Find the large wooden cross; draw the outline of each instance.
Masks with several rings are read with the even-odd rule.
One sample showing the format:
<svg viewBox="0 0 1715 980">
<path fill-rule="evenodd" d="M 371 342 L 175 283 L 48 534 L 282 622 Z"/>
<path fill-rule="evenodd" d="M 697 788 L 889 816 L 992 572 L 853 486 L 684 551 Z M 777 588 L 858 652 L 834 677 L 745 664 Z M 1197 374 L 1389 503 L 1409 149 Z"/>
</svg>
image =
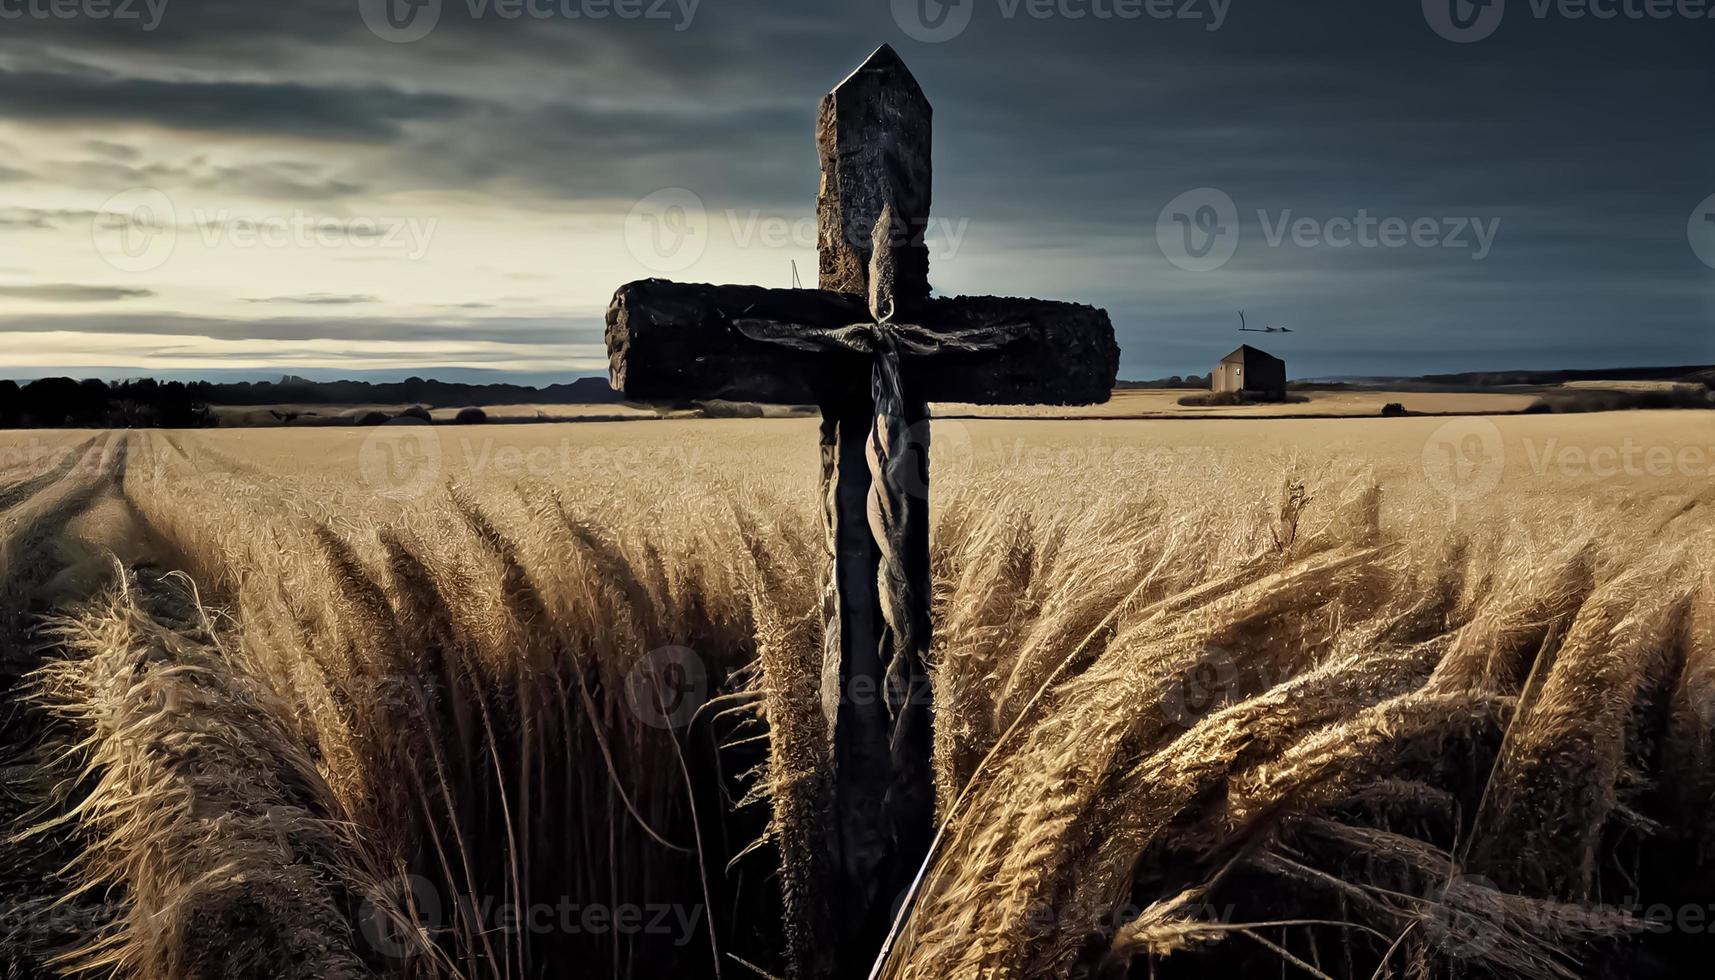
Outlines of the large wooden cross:
<svg viewBox="0 0 1715 980">
<path fill-rule="evenodd" d="M 932 840 L 934 816 L 928 484 L 928 402 L 1084 405 L 1108 400 L 1120 355 L 1108 315 L 1092 306 L 988 297 L 931 298 L 926 241 L 931 195 L 931 107 L 896 52 L 885 45 L 822 100 L 817 137 L 822 169 L 819 214 L 820 290 L 796 290 L 639 281 L 618 289 L 608 312 L 606 333 L 614 387 L 638 401 L 714 400 L 819 405 L 822 413 L 822 472 L 828 557 L 822 703 L 832 736 L 834 795 L 828 856 L 835 876 L 832 946 L 815 952 L 820 965 L 794 964 L 802 975 L 864 976 L 886 933 L 892 903 L 910 883 Z"/>
</svg>

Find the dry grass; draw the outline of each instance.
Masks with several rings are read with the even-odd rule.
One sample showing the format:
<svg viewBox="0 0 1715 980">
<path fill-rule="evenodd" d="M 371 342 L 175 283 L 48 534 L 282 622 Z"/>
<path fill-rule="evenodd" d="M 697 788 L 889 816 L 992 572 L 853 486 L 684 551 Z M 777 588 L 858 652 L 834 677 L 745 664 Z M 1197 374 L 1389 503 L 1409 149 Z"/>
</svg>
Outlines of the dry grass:
<svg viewBox="0 0 1715 980">
<path fill-rule="evenodd" d="M 889 978 L 1204 976 L 1663 975 L 1700 937 L 1648 932 L 1640 909 L 1694 902 L 1715 886 L 1715 519 L 1715 492 L 1703 475 L 1604 478 L 1530 466 L 1543 439 L 1608 446 L 1627 434 L 1676 449 L 1708 442 L 1684 414 L 1505 419 L 1506 475 L 1499 492 L 1450 507 L 1420 462 L 1439 420 L 1293 423 L 942 423 L 935 535 L 937 775 L 944 829 L 880 973 Z M 378 493 L 359 432 L 151 433 L 92 440 L 93 465 L 50 474 L 4 510 L 11 655 L 30 647 L 21 613 L 47 576 L 36 567 L 94 500 L 114 497 L 164 565 L 187 573 L 181 584 L 136 566 L 56 621 L 55 651 L 33 677 L 26 850 L 71 835 L 77 903 L 113 906 L 118 917 L 48 943 L 61 968 L 144 978 L 284 976 L 642 977 L 805 973 L 824 959 L 823 837 L 829 737 L 820 711 L 820 531 L 815 517 L 813 423 L 768 421 L 517 428 L 435 429 L 437 473 L 419 496 Z M 507 928 L 500 905 L 679 909 L 665 931 Z M 507 466 L 506 450 L 545 451 L 543 466 Z"/>
<path fill-rule="evenodd" d="M 81 739 L 49 747 L 61 780 L 53 787 L 59 815 L 26 829 L 22 842 L 76 825 L 88 845 L 75 862 L 84 887 L 123 886 L 123 913 L 102 941 L 88 942 L 61 961 L 67 969 L 131 976 L 203 978 L 244 975 L 341 980 L 366 975 L 353 946 L 350 923 L 359 903 L 349 888 L 381 877 L 360 865 L 361 843 L 347 839 L 354 828 L 338 820 L 339 806 L 300 739 L 287 727 L 290 708 L 248 674 L 233 669 L 195 606 L 166 592 L 147 598 L 129 577 L 102 603 L 59 629 L 69 656 L 38 673 L 41 700 Z"/>
</svg>

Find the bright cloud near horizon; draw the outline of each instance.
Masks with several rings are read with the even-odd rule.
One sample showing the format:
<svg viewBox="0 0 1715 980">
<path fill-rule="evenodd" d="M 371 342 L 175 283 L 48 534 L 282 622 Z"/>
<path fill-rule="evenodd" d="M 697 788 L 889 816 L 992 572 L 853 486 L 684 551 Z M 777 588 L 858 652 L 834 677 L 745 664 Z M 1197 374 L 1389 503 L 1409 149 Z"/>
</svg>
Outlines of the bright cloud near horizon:
<svg viewBox="0 0 1715 980">
<path fill-rule="evenodd" d="M 1201 372 L 1240 341 L 1237 318 L 1295 329 L 1268 342 L 1300 376 L 1715 362 L 1715 132 L 1707 125 L 1715 20 L 1575 17 L 1558 4 L 1514 4 L 1503 19 L 1457 39 L 1430 3 L 1285 5 L 1254 0 L 1186 0 L 1167 6 L 1104 0 L 864 0 L 819 4 L 779 0 L 0 0 L 0 375 L 473 377 L 482 372 L 537 383 L 605 372 L 602 314 L 616 286 L 646 276 L 784 286 L 814 279 L 815 101 L 880 42 L 896 46 L 937 109 L 932 281 L 941 292 L 1029 295 L 1097 303 L 1114 315 L 1125 378 Z"/>
</svg>

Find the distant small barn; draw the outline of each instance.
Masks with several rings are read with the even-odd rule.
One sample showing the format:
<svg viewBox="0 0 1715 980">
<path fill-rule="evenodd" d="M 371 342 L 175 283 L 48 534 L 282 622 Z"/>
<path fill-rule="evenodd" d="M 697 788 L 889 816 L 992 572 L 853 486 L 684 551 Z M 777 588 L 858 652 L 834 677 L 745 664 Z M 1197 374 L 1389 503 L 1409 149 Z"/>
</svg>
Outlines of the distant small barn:
<svg viewBox="0 0 1715 980">
<path fill-rule="evenodd" d="M 1267 399 L 1284 399 L 1287 379 L 1285 361 L 1248 345 L 1243 345 L 1227 356 L 1218 364 L 1211 377 L 1211 388 L 1214 393 L 1231 392 Z"/>
</svg>

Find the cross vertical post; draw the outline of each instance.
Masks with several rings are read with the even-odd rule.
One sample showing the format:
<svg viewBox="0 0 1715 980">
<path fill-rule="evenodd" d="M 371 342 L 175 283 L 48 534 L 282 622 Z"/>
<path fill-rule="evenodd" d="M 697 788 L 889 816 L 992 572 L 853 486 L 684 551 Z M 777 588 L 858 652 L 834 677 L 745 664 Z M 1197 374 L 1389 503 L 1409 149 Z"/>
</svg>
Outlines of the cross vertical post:
<svg viewBox="0 0 1715 980">
<path fill-rule="evenodd" d="M 930 644 L 927 402 L 905 394 L 897 379 L 897 353 L 878 349 L 892 342 L 880 336 L 869 370 L 821 404 L 827 533 L 832 553 L 825 597 L 824 709 L 833 739 L 832 871 L 839 879 L 836 894 L 837 970 L 850 970 L 884 938 L 893 899 L 909 882 L 928 846 L 933 827 L 932 698 L 926 664 Z M 878 325 L 922 304 L 929 296 L 927 249 L 919 233 L 928 221 L 932 184 L 932 109 L 916 81 L 894 51 L 885 45 L 821 100 L 816 138 L 823 171 L 818 204 L 820 286 L 825 290 L 868 297 L 871 317 Z"/>
</svg>

